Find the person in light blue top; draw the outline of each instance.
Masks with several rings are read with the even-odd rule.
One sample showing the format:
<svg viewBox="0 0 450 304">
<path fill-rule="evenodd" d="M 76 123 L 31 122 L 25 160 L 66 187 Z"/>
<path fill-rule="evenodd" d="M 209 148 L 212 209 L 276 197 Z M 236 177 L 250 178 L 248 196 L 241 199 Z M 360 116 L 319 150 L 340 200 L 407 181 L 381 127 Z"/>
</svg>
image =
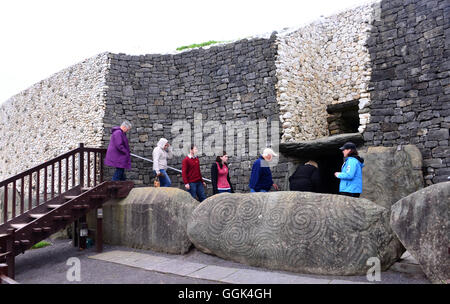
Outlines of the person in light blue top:
<svg viewBox="0 0 450 304">
<path fill-rule="evenodd" d="M 335 176 L 340 179 L 339 194 L 354 197 L 359 197 L 362 192 L 362 169 L 364 166 L 364 159 L 358 156 L 355 143 L 350 142 L 346 142 L 340 149 L 344 156 L 345 161 L 342 167 L 342 172 L 335 172 Z"/>
</svg>

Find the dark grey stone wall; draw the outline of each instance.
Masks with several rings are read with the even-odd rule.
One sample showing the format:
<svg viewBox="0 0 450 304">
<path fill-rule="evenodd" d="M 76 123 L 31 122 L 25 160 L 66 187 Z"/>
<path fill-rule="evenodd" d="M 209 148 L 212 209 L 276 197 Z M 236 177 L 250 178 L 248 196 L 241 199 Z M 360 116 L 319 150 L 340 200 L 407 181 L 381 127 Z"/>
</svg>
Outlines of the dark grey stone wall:
<svg viewBox="0 0 450 304">
<path fill-rule="evenodd" d="M 129 120 L 134 126 L 128 134 L 131 152 L 152 159 L 152 151 L 160 137 L 164 137 L 171 141 L 177 136 L 171 133 L 172 124 L 178 120 L 185 120 L 191 124 L 192 142 L 194 142 L 194 114 L 202 113 L 203 127 L 207 121 L 218 121 L 225 127 L 226 121 L 243 121 L 245 126 L 250 121 L 261 119 L 279 121 L 275 87 L 277 80 L 275 73 L 275 58 L 277 50 L 274 34 L 268 39 L 261 38 L 249 40 L 245 39 L 231 44 L 203 49 L 197 49 L 173 55 L 156 55 L 132 56 L 121 54 L 110 54 L 110 68 L 107 77 L 105 132 L 103 139 L 103 146 L 108 147 L 110 127 L 118 125 L 125 119 Z M 252 163 L 258 156 L 248 156 L 249 145 L 248 132 L 246 132 L 246 153 L 235 152 L 236 156 L 230 159 L 230 175 L 237 192 L 248 191 L 248 184 Z M 132 170 L 127 172 L 127 178 L 134 180 L 139 185 L 151 185 L 153 176 L 151 163 L 132 158 Z M 210 179 L 210 167 L 216 156 L 204 156 L 200 157 L 202 175 Z M 275 180 L 281 183 L 287 170 L 287 166 L 283 157 L 273 172 Z M 184 189 L 180 175 L 168 170 L 173 186 Z M 181 162 L 188 151 L 182 155 L 169 161 L 169 165 L 181 169 Z M 227 135 L 224 128 L 224 144 Z M 268 136 L 270 141 L 270 130 L 267 130 Z M 211 193 L 211 186 L 207 192 Z M 204 138 L 209 134 L 203 134 Z"/>
<path fill-rule="evenodd" d="M 381 2 L 380 18 L 375 18 L 368 44 L 372 64 L 371 93 L 371 119 L 363 135 L 367 146 L 392 146 L 402 144 L 415 144 L 420 150 L 424 159 L 424 174 L 427 184 L 445 181 L 450 174 L 449 128 L 450 124 L 450 62 L 449 58 L 450 26 L 450 6 L 448 0 L 389 0 Z"/>
</svg>

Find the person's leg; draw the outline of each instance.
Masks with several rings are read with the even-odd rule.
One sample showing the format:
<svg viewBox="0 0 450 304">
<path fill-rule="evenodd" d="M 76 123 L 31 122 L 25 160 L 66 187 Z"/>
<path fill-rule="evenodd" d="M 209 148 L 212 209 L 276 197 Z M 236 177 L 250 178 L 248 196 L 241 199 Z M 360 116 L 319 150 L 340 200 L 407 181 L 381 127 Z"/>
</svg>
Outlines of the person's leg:
<svg viewBox="0 0 450 304">
<path fill-rule="evenodd" d="M 250 188 L 250 192 L 252 193 L 256 192 L 254 189 Z"/>
<path fill-rule="evenodd" d="M 346 196 L 359 198 L 360 197 L 360 193 L 354 193 L 344 192 L 340 192 L 340 195 L 342 195 Z"/>
<path fill-rule="evenodd" d="M 198 199 L 196 197 L 196 183 L 189 183 L 189 185 L 190 187 L 188 191 L 194 199 Z"/>
<path fill-rule="evenodd" d="M 218 190 L 219 195 L 221 193 L 231 193 L 231 190 L 229 189 L 227 190 Z"/>
<path fill-rule="evenodd" d="M 119 180 L 124 181 L 126 180 L 125 169 L 122 169 L 121 179 Z"/>
<path fill-rule="evenodd" d="M 200 202 L 201 202 L 206 199 L 206 196 L 204 187 L 202 182 L 198 182 L 197 185 L 197 195 Z"/>
<path fill-rule="evenodd" d="M 164 169 L 162 169 L 160 170 L 161 174 L 159 177 L 160 185 L 162 187 L 170 187 L 171 183 L 171 181 L 167 173 Z"/>
<path fill-rule="evenodd" d="M 124 170 L 123 168 L 116 168 L 116 169 L 113 175 L 112 180 L 113 181 L 119 181 L 123 180 Z"/>
</svg>

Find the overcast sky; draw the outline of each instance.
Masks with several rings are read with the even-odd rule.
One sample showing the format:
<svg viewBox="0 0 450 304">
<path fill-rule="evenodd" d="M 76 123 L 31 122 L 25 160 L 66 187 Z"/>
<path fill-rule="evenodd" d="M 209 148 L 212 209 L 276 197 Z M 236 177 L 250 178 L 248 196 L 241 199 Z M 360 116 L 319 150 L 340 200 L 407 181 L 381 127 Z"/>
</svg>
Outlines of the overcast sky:
<svg viewBox="0 0 450 304">
<path fill-rule="evenodd" d="M 133 0 L 122 1 L 106 0 L 66 0 L 62 1 L 40 0 L 27 1 L 21 0 L 5 0 L 0 2 L 0 103 L 32 85 L 69 66 L 100 53 L 107 51 L 116 53 L 141 54 L 174 52 L 177 47 L 212 40 L 227 41 L 270 32 L 288 27 L 296 27 L 318 19 L 321 15 L 325 16 L 372 1 L 368 0 L 258 0 L 254 1 L 240 0 L 182 0 L 143 1 Z"/>
</svg>

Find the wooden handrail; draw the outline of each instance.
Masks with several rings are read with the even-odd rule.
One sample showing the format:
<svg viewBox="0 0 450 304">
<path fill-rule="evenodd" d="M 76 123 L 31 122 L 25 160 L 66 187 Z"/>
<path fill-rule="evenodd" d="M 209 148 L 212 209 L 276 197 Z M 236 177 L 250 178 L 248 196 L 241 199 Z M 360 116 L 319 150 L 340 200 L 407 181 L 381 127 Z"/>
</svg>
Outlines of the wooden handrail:
<svg viewBox="0 0 450 304">
<path fill-rule="evenodd" d="M 0 275 L 0 284 L 19 284 L 18 282 L 4 275 Z"/>
<path fill-rule="evenodd" d="M 70 188 L 76 187 L 75 177 L 77 177 L 79 184 L 83 187 L 86 181 L 89 188 L 92 181 L 94 186 L 103 181 L 103 159 L 107 149 L 99 148 L 92 148 L 86 147 L 81 143 L 78 148 L 72 150 L 43 163 L 0 182 L 0 189 L 4 188 L 4 196 L 0 198 L 3 202 L 3 223 L 8 222 L 8 188 L 12 187 L 12 203 L 11 213 L 12 218 L 24 213 L 24 198 L 28 198 L 28 209 L 31 209 L 33 200 L 38 205 L 43 201 L 54 198 L 56 194 L 60 196 L 62 192 L 68 190 L 70 177 L 72 178 L 72 184 Z M 16 210 L 16 192 L 20 182 L 20 210 Z M 92 167 L 90 153 L 94 153 L 94 162 L 101 161 L 98 167 L 96 162 Z M 72 173 L 69 177 L 69 159 L 72 159 Z M 87 165 L 85 169 L 84 159 L 84 153 L 87 153 Z M 91 169 L 95 169 L 93 179 L 91 179 Z M 63 171 L 63 166 L 65 166 L 65 178 L 62 177 Z M 28 183 L 28 189 L 24 188 L 24 182 Z M 43 170 L 45 178 L 40 179 Z M 52 175 L 48 181 L 48 173 Z M 24 197 L 24 191 L 29 193 Z M 61 189 L 64 182 L 65 189 Z M 77 167 L 75 164 L 78 157 Z M 101 157 L 96 157 L 98 153 Z M 74 171 L 78 171 L 77 175 Z M 96 177 L 99 173 L 99 178 Z M 41 190 L 42 185 L 43 193 Z"/>
</svg>

